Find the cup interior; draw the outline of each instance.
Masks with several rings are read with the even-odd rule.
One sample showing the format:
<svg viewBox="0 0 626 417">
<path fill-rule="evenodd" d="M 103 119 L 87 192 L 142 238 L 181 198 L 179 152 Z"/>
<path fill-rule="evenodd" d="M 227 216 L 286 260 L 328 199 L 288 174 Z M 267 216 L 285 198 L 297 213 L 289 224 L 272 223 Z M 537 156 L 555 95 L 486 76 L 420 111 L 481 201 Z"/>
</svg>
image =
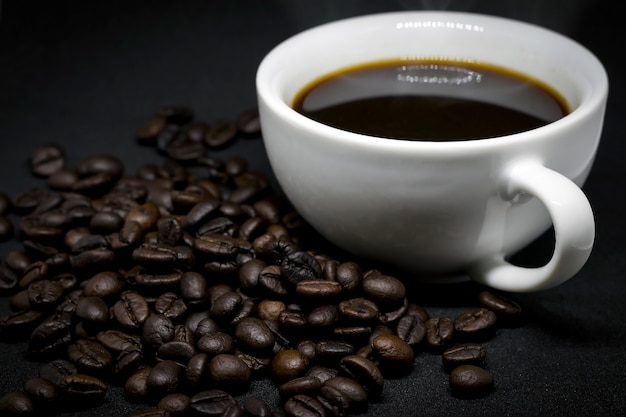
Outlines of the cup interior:
<svg viewBox="0 0 626 417">
<path fill-rule="evenodd" d="M 509 19 L 468 13 L 448 12 L 426 12 L 412 11 L 362 16 L 329 23 L 303 32 L 287 40 L 270 52 L 259 68 L 257 81 L 259 92 L 265 99 L 279 107 L 291 107 L 294 98 L 303 87 L 319 78 L 347 67 L 379 61 L 400 59 L 413 60 L 441 60 L 464 61 L 501 67 L 537 80 L 555 90 L 564 99 L 573 114 L 585 105 L 596 106 L 607 90 L 606 76 L 601 64 L 587 49 L 572 40 L 557 33 L 534 25 Z"/>
</svg>

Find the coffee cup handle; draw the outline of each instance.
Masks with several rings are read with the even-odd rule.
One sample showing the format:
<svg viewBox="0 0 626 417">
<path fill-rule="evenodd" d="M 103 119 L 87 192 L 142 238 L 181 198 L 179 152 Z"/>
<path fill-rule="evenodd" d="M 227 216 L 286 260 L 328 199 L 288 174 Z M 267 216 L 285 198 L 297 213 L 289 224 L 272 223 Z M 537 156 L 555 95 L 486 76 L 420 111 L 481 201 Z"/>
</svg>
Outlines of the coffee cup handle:
<svg viewBox="0 0 626 417">
<path fill-rule="evenodd" d="M 512 264 L 504 259 L 504 254 L 498 254 L 482 260 L 470 268 L 469 274 L 472 279 L 491 287 L 505 291 L 518 292 L 528 292 L 541 290 L 553 287 L 562 283 L 569 279 L 580 270 L 587 260 L 591 252 L 595 236 L 595 226 L 593 213 L 587 197 L 576 184 L 564 176 L 536 162 L 525 161 L 516 163 L 506 174 L 502 189 L 502 197 L 512 202 L 519 194 L 529 194 L 539 199 L 546 207 L 553 223 L 555 235 L 555 245 L 552 257 L 544 266 L 533 268 L 520 267 Z"/>
</svg>

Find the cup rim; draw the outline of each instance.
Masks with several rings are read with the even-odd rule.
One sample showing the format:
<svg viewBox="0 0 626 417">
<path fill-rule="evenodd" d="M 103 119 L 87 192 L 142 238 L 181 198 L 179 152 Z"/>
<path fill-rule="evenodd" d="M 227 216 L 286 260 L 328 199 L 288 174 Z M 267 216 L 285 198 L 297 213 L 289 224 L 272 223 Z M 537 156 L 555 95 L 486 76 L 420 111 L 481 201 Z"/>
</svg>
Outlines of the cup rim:
<svg viewBox="0 0 626 417">
<path fill-rule="evenodd" d="M 531 23 L 510 18 L 471 12 L 418 10 L 416 11 L 400 11 L 368 14 L 340 19 L 309 28 L 286 39 L 274 47 L 262 60 L 257 70 L 256 79 L 257 96 L 279 116 L 304 129 L 315 131 L 322 135 L 335 141 L 347 142 L 381 150 L 413 150 L 434 151 L 456 149 L 463 151 L 479 150 L 484 148 L 497 146 L 503 142 L 508 144 L 533 140 L 533 138 L 543 137 L 588 116 L 605 103 L 608 95 L 608 76 L 603 65 L 593 52 L 573 39 L 550 29 Z M 324 31 L 335 29 L 339 26 L 361 24 L 391 18 L 399 18 L 406 21 L 441 22 L 445 19 L 473 20 L 483 23 L 504 23 L 516 26 L 524 30 L 536 32 L 567 43 L 587 58 L 587 65 L 594 67 L 594 79 L 589 81 L 592 85 L 590 94 L 572 111 L 560 119 L 543 126 L 522 132 L 477 140 L 434 141 L 420 140 L 399 140 L 361 134 L 329 126 L 309 118 L 296 111 L 278 95 L 274 83 L 273 61 L 280 59 L 283 51 L 291 45 L 316 35 Z"/>
</svg>

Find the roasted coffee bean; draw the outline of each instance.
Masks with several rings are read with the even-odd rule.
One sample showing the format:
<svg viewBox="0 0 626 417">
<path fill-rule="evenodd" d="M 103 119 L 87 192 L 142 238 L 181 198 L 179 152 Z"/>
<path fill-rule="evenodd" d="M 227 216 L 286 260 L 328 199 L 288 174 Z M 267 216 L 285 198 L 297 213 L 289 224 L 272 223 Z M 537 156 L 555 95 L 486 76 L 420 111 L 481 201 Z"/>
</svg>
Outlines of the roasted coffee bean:
<svg viewBox="0 0 626 417">
<path fill-rule="evenodd" d="M 207 370 L 210 380 L 216 383 L 220 386 L 228 387 L 228 389 L 236 391 L 245 391 L 250 383 L 252 375 L 251 370 L 243 360 L 237 356 L 232 354 L 218 354 L 211 359 L 208 365 Z"/>
<path fill-rule="evenodd" d="M 316 399 L 310 396 L 303 394 L 298 394 L 287 400 L 284 405 L 284 409 L 286 416 L 291 417 L 326 417 L 326 410 L 322 404 Z"/>
<path fill-rule="evenodd" d="M 331 304 L 328 304 L 317 307 L 310 311 L 307 317 L 307 322 L 312 326 L 318 328 L 327 328 L 333 325 L 338 321 L 339 317 L 339 310 L 335 305 Z"/>
<path fill-rule="evenodd" d="M 322 383 L 329 379 L 338 375 L 339 371 L 336 369 L 324 366 L 318 365 L 314 365 L 307 371 L 306 376 L 312 376 L 319 380 L 321 384 Z"/>
<path fill-rule="evenodd" d="M 160 397 L 176 392 L 182 380 L 183 374 L 182 367 L 174 361 L 168 360 L 163 360 L 165 361 L 158 362 L 150 371 L 146 380 L 147 389 L 148 395 L 152 395 Z"/>
<path fill-rule="evenodd" d="M 194 345 L 187 342 L 179 341 L 170 341 L 159 346 L 155 355 L 156 359 L 161 361 L 168 360 L 175 362 L 182 367 L 186 366 L 189 360 L 197 353 Z"/>
<path fill-rule="evenodd" d="M 71 264 L 75 271 L 86 274 L 91 271 L 99 271 L 114 263 L 115 259 L 115 255 L 114 252 L 106 248 L 100 248 L 96 249 L 88 250 L 70 257 Z"/>
<path fill-rule="evenodd" d="M 183 299 L 179 297 L 177 293 L 171 292 L 166 292 L 160 296 L 156 299 L 154 304 L 154 308 L 157 313 L 162 314 L 167 317 L 174 320 L 183 316 L 187 312 L 187 307 Z"/>
<path fill-rule="evenodd" d="M 461 365 L 451 370 L 449 377 L 449 382 L 452 393 L 457 396 L 464 397 L 477 397 L 482 396 L 490 392 L 493 388 L 494 381 L 493 376 L 490 372 L 478 366 L 472 365 Z"/>
<path fill-rule="evenodd" d="M 457 366 L 468 364 L 481 366 L 485 363 L 486 353 L 484 347 L 478 344 L 470 343 L 466 343 L 453 346 L 445 350 L 442 354 L 442 362 L 447 369 L 451 369 Z"/>
<path fill-rule="evenodd" d="M 321 397 L 325 399 L 342 413 L 356 414 L 364 412 L 367 408 L 368 394 L 361 384 L 351 378 L 340 376 L 336 376 L 324 382 L 320 390 Z"/>
<path fill-rule="evenodd" d="M 221 295 L 214 300 L 211 306 L 210 313 L 211 317 L 220 320 L 229 319 L 233 317 L 238 311 L 243 301 L 241 295 L 233 291 L 230 291 Z"/>
<path fill-rule="evenodd" d="M 398 373 L 403 374 L 408 372 L 411 368 L 415 356 L 413 350 L 409 344 L 396 335 L 392 334 L 384 334 L 373 339 L 372 344 L 373 350 L 376 357 L 384 368 L 384 372 L 394 374 Z"/>
<path fill-rule="evenodd" d="M 426 334 L 426 325 L 418 315 L 414 314 L 406 314 L 398 320 L 396 327 L 396 334 L 403 340 L 413 347 L 421 343 Z"/>
<path fill-rule="evenodd" d="M 306 252 L 302 251 L 295 251 L 284 257 L 281 264 L 281 275 L 294 285 L 298 284 L 300 281 L 309 280 L 315 280 L 319 278 L 322 272 L 320 264 L 313 256 Z"/>
<path fill-rule="evenodd" d="M 104 271 L 96 274 L 87 280 L 83 282 L 82 286 L 84 295 L 86 297 L 98 297 L 104 299 L 110 299 L 114 296 L 120 293 L 124 286 L 123 282 L 121 280 L 121 274 L 115 271 Z"/>
<path fill-rule="evenodd" d="M 302 280 L 296 284 L 295 293 L 303 297 L 318 299 L 326 299 L 338 296 L 341 292 L 341 285 L 337 282 L 333 281 L 312 279 L 310 280 Z"/>
<path fill-rule="evenodd" d="M 67 355 L 68 359 L 77 365 L 79 369 L 81 369 L 89 373 L 95 373 L 99 374 L 110 368 L 113 363 L 113 357 L 111 354 L 103 345 L 96 341 L 88 339 L 80 339 L 71 344 L 67 348 Z"/>
<path fill-rule="evenodd" d="M 204 139 L 205 144 L 209 147 L 212 148 L 222 147 L 232 142 L 236 138 L 237 132 L 237 125 L 233 121 L 226 119 L 219 119 L 212 123 L 209 129 L 206 133 Z"/>
<path fill-rule="evenodd" d="M 302 376 L 290 380 L 284 383 L 279 386 L 279 394 L 285 398 L 289 398 L 299 394 L 315 395 L 322 385 L 319 379 L 313 376 Z"/>
<path fill-rule="evenodd" d="M 38 376 L 47 380 L 58 386 L 61 382 L 66 376 L 78 373 L 78 370 L 75 364 L 67 360 L 63 359 L 56 359 L 44 364 L 39 368 Z"/>
<path fill-rule="evenodd" d="M 17 286 L 19 279 L 17 273 L 16 273 L 5 265 L 0 265 L 0 291 L 4 291 L 11 290 Z"/>
<path fill-rule="evenodd" d="M 99 378 L 89 375 L 77 373 L 66 376 L 60 383 L 59 386 L 60 391 L 66 400 L 70 401 L 74 401 L 91 405 L 91 406 L 104 400 L 108 387 L 106 383 Z"/>
<path fill-rule="evenodd" d="M 275 300 L 266 300 L 268 299 L 259 301 L 257 308 L 257 313 L 258 317 L 264 320 L 277 322 L 279 318 L 281 312 L 286 310 L 286 306 L 284 302 Z"/>
<path fill-rule="evenodd" d="M 96 339 L 104 346 L 111 351 L 118 352 L 129 350 L 140 349 L 142 348 L 142 340 L 139 335 L 127 333 L 114 329 L 108 329 L 110 330 L 101 331 L 96 334 Z"/>
<path fill-rule="evenodd" d="M 157 116 L 141 124 L 136 132 L 135 136 L 138 142 L 145 145 L 155 145 L 157 136 L 166 125 L 167 123 L 167 118 Z"/>
<path fill-rule="evenodd" d="M 158 409 L 168 411 L 171 417 L 185 415 L 189 412 L 190 397 L 184 394 L 180 393 L 174 393 L 168 395 L 164 397 L 158 402 L 157 407 Z"/>
<path fill-rule="evenodd" d="M 78 302 L 76 308 L 76 316 L 87 323 L 94 325 L 104 325 L 109 322 L 110 314 L 109 307 L 102 298 L 96 297 L 85 297 Z"/>
<path fill-rule="evenodd" d="M 488 291 L 481 291 L 478 296 L 478 301 L 481 306 L 495 313 L 499 322 L 503 322 L 506 324 L 514 324 L 519 321 L 522 311 L 522 310 L 518 303 L 499 294 Z"/>
<path fill-rule="evenodd" d="M 187 364 L 185 370 L 185 376 L 188 383 L 194 388 L 198 387 L 203 384 L 207 376 L 207 369 L 209 361 L 210 360 L 208 355 L 204 353 L 198 353 L 192 357 Z"/>
<path fill-rule="evenodd" d="M 199 340 L 202 337 L 206 335 L 215 333 L 220 331 L 219 326 L 216 321 L 209 317 L 203 317 L 197 324 L 194 333 L 195 338 Z M 189 327 L 191 331 L 191 327 L 187 326 Z"/>
<path fill-rule="evenodd" d="M 366 390 L 370 399 L 377 398 L 381 395 L 384 385 L 384 378 L 377 365 L 372 361 L 357 355 L 350 355 L 342 358 L 339 363 L 339 369 L 345 374 L 360 383 Z"/>
<path fill-rule="evenodd" d="M 11 417 L 36 415 L 35 412 L 35 407 L 29 395 L 22 391 L 12 391 L 0 397 L 0 412 L 4 416 Z"/>
<path fill-rule="evenodd" d="M 252 249 L 250 243 L 246 240 L 216 233 L 209 233 L 197 237 L 194 241 L 194 248 L 202 254 L 218 258 L 232 258 L 242 252 L 248 252 Z"/>
<path fill-rule="evenodd" d="M 236 404 L 234 397 L 224 391 L 216 389 L 211 389 L 203 391 L 197 393 L 191 397 L 189 407 L 193 414 L 197 416 L 220 417 L 228 408 Z"/>
<path fill-rule="evenodd" d="M 219 332 L 210 333 L 203 336 L 197 341 L 197 347 L 199 351 L 206 354 L 211 357 L 220 354 L 234 352 L 235 344 L 233 337 L 226 333 L 217 331 Z"/>
<path fill-rule="evenodd" d="M 254 291 L 257 287 L 259 283 L 259 277 L 261 273 L 266 266 L 266 264 L 263 260 L 257 259 L 253 259 L 240 266 L 238 273 L 238 282 L 241 289 L 245 292 L 250 291 Z"/>
<path fill-rule="evenodd" d="M 277 265 L 268 265 L 261 271 L 258 278 L 259 282 L 259 285 L 272 295 L 279 296 L 286 295 L 289 293 L 289 289 L 283 281 L 281 275 L 281 268 Z"/>
<path fill-rule="evenodd" d="M 28 344 L 30 352 L 34 354 L 52 354 L 59 350 L 64 349 L 71 339 L 70 323 L 66 320 L 58 318 L 53 318 L 44 321 L 35 328 L 32 333 Z"/>
<path fill-rule="evenodd" d="M 272 360 L 271 365 L 273 378 L 278 381 L 283 381 L 301 376 L 304 374 L 309 366 L 309 359 L 296 349 L 284 349 L 277 353 Z"/>
<path fill-rule="evenodd" d="M 159 268 L 175 266 L 177 261 L 177 254 L 171 247 L 145 243 L 133 250 L 132 255 L 133 261 L 141 265 L 149 267 L 155 267 Z"/>
<path fill-rule="evenodd" d="M 379 314 L 378 306 L 373 302 L 364 298 L 353 298 L 339 302 L 338 309 L 340 315 L 344 318 L 348 320 L 364 322 L 370 322 L 378 318 Z"/>
<path fill-rule="evenodd" d="M 108 240 L 102 235 L 97 235 L 91 234 L 83 237 L 75 242 L 70 248 L 70 253 L 80 253 L 91 250 L 102 248 L 108 248 L 109 244 Z"/>
<path fill-rule="evenodd" d="M 426 332 L 426 342 L 431 348 L 438 349 L 445 347 L 452 341 L 455 331 L 453 321 L 446 317 L 441 317 L 437 318 L 430 318 L 425 322 Z"/>
<path fill-rule="evenodd" d="M 152 369 L 151 367 L 146 367 L 134 370 L 124 383 L 124 394 L 126 398 L 131 401 L 145 401 L 148 395 L 148 388 L 147 381 Z"/>
<path fill-rule="evenodd" d="M 13 211 L 19 215 L 24 215 L 30 213 L 35 210 L 41 202 L 42 202 L 49 196 L 49 192 L 42 188 L 34 187 L 19 194 L 12 199 L 11 204 Z"/>
<path fill-rule="evenodd" d="M 478 308 L 466 312 L 457 317 L 454 321 L 454 327 L 456 334 L 467 336 L 473 335 L 474 336 L 478 335 L 482 336 L 494 328 L 497 318 L 496 314 L 492 311 L 482 308 Z"/>
<path fill-rule="evenodd" d="M 172 340 L 174 336 L 175 327 L 171 319 L 161 314 L 152 314 L 147 317 L 142 327 L 142 336 L 145 343 L 155 349 L 157 349 L 163 344 Z"/>
<path fill-rule="evenodd" d="M 353 262 L 345 262 L 338 265 L 336 270 L 335 279 L 342 287 L 346 291 L 353 291 L 361 285 L 363 278 L 363 273 L 361 269 L 357 263 Z"/>
<path fill-rule="evenodd" d="M 59 389 L 55 384 L 47 379 L 39 377 L 34 377 L 25 382 L 24 387 L 24 391 L 29 395 L 33 402 L 38 407 L 48 407 L 52 406 L 59 396 Z"/>
<path fill-rule="evenodd" d="M 243 407 L 247 416 L 252 417 L 271 417 L 273 413 L 269 406 L 261 397 L 257 396 L 252 396 L 247 398 L 244 402 Z"/>
<path fill-rule="evenodd" d="M 354 346 L 347 342 L 339 340 L 320 340 L 316 346 L 316 358 L 322 361 L 335 363 L 345 356 L 354 354 L 355 350 Z"/>
<path fill-rule="evenodd" d="M 396 278 L 388 275 L 380 274 L 376 274 L 374 275 L 366 276 L 363 278 L 362 287 L 363 292 L 366 298 L 370 299 L 380 305 L 388 305 L 395 306 L 402 303 L 406 296 L 406 290 L 404 284 Z"/>
<path fill-rule="evenodd" d="M 274 345 L 275 341 L 274 335 L 263 320 L 255 317 L 247 317 L 240 321 L 235 328 L 234 335 L 237 340 L 239 345 L 242 349 L 250 351 L 257 354 L 262 354 L 270 352 Z"/>
<path fill-rule="evenodd" d="M 36 175 L 44 177 L 47 177 L 51 175 L 64 167 L 65 161 L 65 154 L 63 148 L 56 144 L 47 144 L 38 146 L 32 151 L 30 159 L 30 167 L 32 172 Z"/>
<path fill-rule="evenodd" d="M 119 324 L 125 327 L 140 328 L 146 320 L 150 314 L 150 309 L 144 297 L 134 290 L 128 290 L 120 293 L 120 300 L 115 303 L 112 309 L 112 314 Z"/>
<path fill-rule="evenodd" d="M 258 110 L 259 109 L 255 107 L 246 110 L 242 112 L 238 115 L 236 123 L 238 131 L 242 134 L 246 136 L 258 136 L 260 133 L 260 120 Z"/>
</svg>

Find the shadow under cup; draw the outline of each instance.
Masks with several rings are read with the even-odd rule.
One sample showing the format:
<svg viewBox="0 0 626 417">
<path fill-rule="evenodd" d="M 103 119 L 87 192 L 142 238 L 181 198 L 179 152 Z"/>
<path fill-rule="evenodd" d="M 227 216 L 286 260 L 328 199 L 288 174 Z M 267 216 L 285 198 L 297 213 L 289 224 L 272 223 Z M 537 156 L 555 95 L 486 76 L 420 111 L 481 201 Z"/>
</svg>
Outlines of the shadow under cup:
<svg viewBox="0 0 626 417">
<path fill-rule="evenodd" d="M 586 198 L 580 189 L 591 169 L 600 138 L 609 83 L 601 63 L 588 50 L 562 35 L 530 24 L 497 17 L 455 12 L 398 12 L 352 18 L 323 25 L 301 33 L 281 43 L 266 56 L 257 72 L 257 90 L 264 141 L 275 176 L 292 204 L 313 227 L 334 244 L 361 257 L 376 260 L 413 274 L 416 279 L 444 281 L 458 279 L 460 271 L 492 287 L 513 291 L 532 291 L 560 284 L 578 272 L 588 258 L 594 238 L 593 216 Z M 320 77 L 354 65 L 396 59 L 417 60 L 430 59 L 481 63 L 509 69 L 545 83 L 562 96 L 572 112 L 555 122 L 533 130 L 490 139 L 442 142 L 392 140 L 362 135 L 323 125 L 296 112 L 291 104 L 302 88 Z M 510 265 L 503 258 L 520 250 L 546 231 L 554 223 L 556 238 L 555 255 L 545 267 L 523 268 Z"/>
</svg>

